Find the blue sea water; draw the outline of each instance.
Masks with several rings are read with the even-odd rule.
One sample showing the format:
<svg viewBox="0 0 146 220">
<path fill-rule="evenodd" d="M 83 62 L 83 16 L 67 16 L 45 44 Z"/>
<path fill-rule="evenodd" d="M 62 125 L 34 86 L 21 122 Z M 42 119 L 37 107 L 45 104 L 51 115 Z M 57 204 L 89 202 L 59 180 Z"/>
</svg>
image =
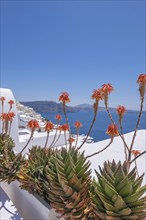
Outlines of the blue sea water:
<svg viewBox="0 0 146 220">
<path fill-rule="evenodd" d="M 109 137 L 106 133 L 107 128 L 110 123 L 111 125 L 111 122 L 106 112 L 98 112 L 96 121 L 92 129 L 90 136 L 93 137 L 95 142 L 109 138 Z M 75 132 L 74 124 L 76 121 L 80 121 L 82 124 L 83 125 L 79 133 L 82 134 L 86 135 L 90 127 L 93 117 L 93 112 L 85 112 L 81 111 L 83 112 L 68 113 L 68 118 L 70 123 L 71 131 L 74 135 L 76 131 Z M 138 116 L 138 112 L 134 111 L 129 111 L 124 115 L 123 122 L 123 129 L 124 133 L 130 132 L 134 130 L 137 120 Z M 47 119 L 51 121 L 52 121 L 55 125 L 56 121 L 55 117 L 57 113 L 51 112 L 49 113 L 41 113 L 42 116 Z M 139 129 L 146 129 L 146 115 L 145 111 L 142 115 L 140 122 Z M 113 119 L 118 126 L 118 118 L 116 113 L 114 112 L 112 115 Z M 63 119 L 61 120 L 60 124 L 66 123 L 65 120 L 63 113 L 61 115 Z"/>
</svg>

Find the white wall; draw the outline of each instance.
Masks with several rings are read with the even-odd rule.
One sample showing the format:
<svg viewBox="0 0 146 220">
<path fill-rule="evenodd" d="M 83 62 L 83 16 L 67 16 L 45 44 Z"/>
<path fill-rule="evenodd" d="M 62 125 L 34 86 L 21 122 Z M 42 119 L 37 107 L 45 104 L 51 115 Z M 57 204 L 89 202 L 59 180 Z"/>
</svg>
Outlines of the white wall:
<svg viewBox="0 0 146 220">
<path fill-rule="evenodd" d="M 14 112 L 15 116 L 13 121 L 12 124 L 10 136 L 11 136 L 15 143 L 15 147 L 14 150 L 19 153 L 26 144 L 30 136 L 31 135 L 21 135 L 19 136 L 18 122 L 18 118 L 16 104 L 17 103 L 13 104 L 12 109 L 11 111 Z M 47 133 L 43 134 L 44 133 L 35 133 L 32 140 L 29 144 L 23 153 L 28 153 L 28 149 L 35 145 L 39 146 L 44 147 L 45 142 Z M 9 89 L 0 88 L 0 97 L 5 97 L 6 100 L 4 102 L 4 113 L 8 113 L 10 106 L 8 103 L 10 100 L 15 100 L 14 96 L 11 90 Z M 55 147 L 63 145 L 65 145 L 65 141 L 64 134 L 61 134 L 61 135 L 58 141 L 55 145 Z M 48 147 L 54 138 L 55 132 L 52 132 L 49 138 L 48 143 Z M 2 131 L 2 120 L 0 120 L 0 134 Z M 1 101 L 0 104 L 0 115 L 2 111 Z M 67 139 L 69 138 L 69 134 L 67 132 Z"/>
<path fill-rule="evenodd" d="M 15 116 L 12 123 L 11 131 L 10 135 L 14 141 L 15 143 L 15 148 L 16 152 L 18 150 L 19 152 L 19 145 L 18 128 L 18 124 L 17 113 L 16 104 L 13 104 L 12 109 L 11 111 L 14 112 Z M 13 94 L 11 90 L 10 89 L 0 88 L 0 97 L 5 97 L 6 100 L 4 102 L 4 111 L 2 112 L 7 113 L 8 113 L 10 106 L 8 103 L 11 99 L 12 100 L 15 102 L 15 99 Z M 0 120 L 0 134 L 2 131 L 2 120 Z M 2 111 L 2 106 L 0 101 L 0 115 Z"/>
</svg>

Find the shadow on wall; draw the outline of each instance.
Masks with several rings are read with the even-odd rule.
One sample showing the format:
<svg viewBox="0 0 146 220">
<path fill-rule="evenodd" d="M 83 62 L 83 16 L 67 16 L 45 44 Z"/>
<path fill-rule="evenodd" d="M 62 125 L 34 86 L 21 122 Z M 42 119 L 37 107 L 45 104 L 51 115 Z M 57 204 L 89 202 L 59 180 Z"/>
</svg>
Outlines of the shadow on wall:
<svg viewBox="0 0 146 220">
<path fill-rule="evenodd" d="M 3 213 L 8 213 L 7 214 L 9 216 L 9 220 L 18 220 L 22 219 L 22 218 L 14 206 L 13 206 L 11 201 L 1 187 L 0 188 L 0 208 L 2 212 L 3 209 Z M 1 217 L 3 218 L 4 217 L 6 218 L 6 214 L 3 215 L 1 212 L 0 216 Z"/>
</svg>

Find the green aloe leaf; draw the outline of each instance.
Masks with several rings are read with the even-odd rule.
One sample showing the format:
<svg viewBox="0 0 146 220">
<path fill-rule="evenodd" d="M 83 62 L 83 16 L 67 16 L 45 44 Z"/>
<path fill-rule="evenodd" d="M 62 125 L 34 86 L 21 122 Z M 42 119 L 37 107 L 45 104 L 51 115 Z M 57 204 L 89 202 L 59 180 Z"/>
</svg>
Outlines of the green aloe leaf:
<svg viewBox="0 0 146 220">
<path fill-rule="evenodd" d="M 141 176 L 137 178 L 137 180 L 133 183 L 133 187 L 134 191 L 136 191 L 141 187 L 143 180 L 144 174 L 141 175 Z"/>
<path fill-rule="evenodd" d="M 128 179 L 132 181 L 133 183 L 135 181 L 136 175 L 136 168 L 134 167 L 128 174 Z"/>
<path fill-rule="evenodd" d="M 121 196 L 118 195 L 117 198 L 118 199 L 114 202 L 115 212 L 119 212 L 118 211 L 126 208 L 127 206 L 124 200 Z"/>
<path fill-rule="evenodd" d="M 124 208 L 126 209 L 122 209 L 122 210 L 118 212 L 121 217 L 129 215 L 133 212 L 132 211 L 130 208 Z"/>
<path fill-rule="evenodd" d="M 146 196 L 142 198 L 128 204 L 130 206 L 128 207 L 133 207 L 143 205 L 141 204 L 146 204 Z"/>
<path fill-rule="evenodd" d="M 126 203 L 130 203 L 135 201 L 141 197 L 146 191 L 146 185 L 142 187 L 139 189 L 140 190 L 130 196 L 124 198 L 126 202 Z"/>
<path fill-rule="evenodd" d="M 124 197 L 132 194 L 133 190 L 132 183 L 133 182 L 129 181 L 126 186 L 122 188 L 119 192 L 120 196 Z"/>
<path fill-rule="evenodd" d="M 122 190 L 122 188 L 125 188 L 128 182 L 128 177 L 127 176 L 119 183 L 117 184 L 119 185 L 116 185 L 117 192 L 119 193 L 120 190 Z"/>
<path fill-rule="evenodd" d="M 135 212 L 135 214 L 141 212 L 145 209 L 146 211 L 146 204 L 145 204 L 141 206 L 137 206 L 133 208 L 131 208 L 134 214 Z"/>
<path fill-rule="evenodd" d="M 117 193 L 114 188 L 113 189 L 110 185 L 106 184 L 105 185 L 105 193 L 111 200 L 113 196 L 116 195 L 117 195 Z"/>
</svg>

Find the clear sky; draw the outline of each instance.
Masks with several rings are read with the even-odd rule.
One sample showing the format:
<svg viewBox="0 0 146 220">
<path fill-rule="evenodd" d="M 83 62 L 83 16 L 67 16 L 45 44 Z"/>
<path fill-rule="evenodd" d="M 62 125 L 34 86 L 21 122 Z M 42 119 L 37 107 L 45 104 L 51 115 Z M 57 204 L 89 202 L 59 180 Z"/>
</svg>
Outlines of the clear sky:
<svg viewBox="0 0 146 220">
<path fill-rule="evenodd" d="M 11 89 L 16 99 L 20 101 L 45 100 L 53 100 L 58 102 L 58 98 L 61 92 L 66 91 L 70 94 L 71 101 L 70 105 L 75 105 L 83 103 L 92 103 L 91 96 L 93 90 L 100 87 L 105 83 L 111 83 L 114 88 L 114 92 L 110 95 L 109 106 L 114 107 L 121 105 L 125 105 L 127 109 L 139 109 L 139 101 L 138 86 L 136 82 L 139 73 L 145 73 L 146 56 L 145 52 L 146 48 L 146 25 L 145 21 L 146 15 L 146 2 L 142 0 L 104 1 L 95 1 L 89 0 L 75 1 L 58 1 L 54 0 L 38 1 L 13 1 L 1 0 L 1 66 L 0 87 Z"/>
</svg>

